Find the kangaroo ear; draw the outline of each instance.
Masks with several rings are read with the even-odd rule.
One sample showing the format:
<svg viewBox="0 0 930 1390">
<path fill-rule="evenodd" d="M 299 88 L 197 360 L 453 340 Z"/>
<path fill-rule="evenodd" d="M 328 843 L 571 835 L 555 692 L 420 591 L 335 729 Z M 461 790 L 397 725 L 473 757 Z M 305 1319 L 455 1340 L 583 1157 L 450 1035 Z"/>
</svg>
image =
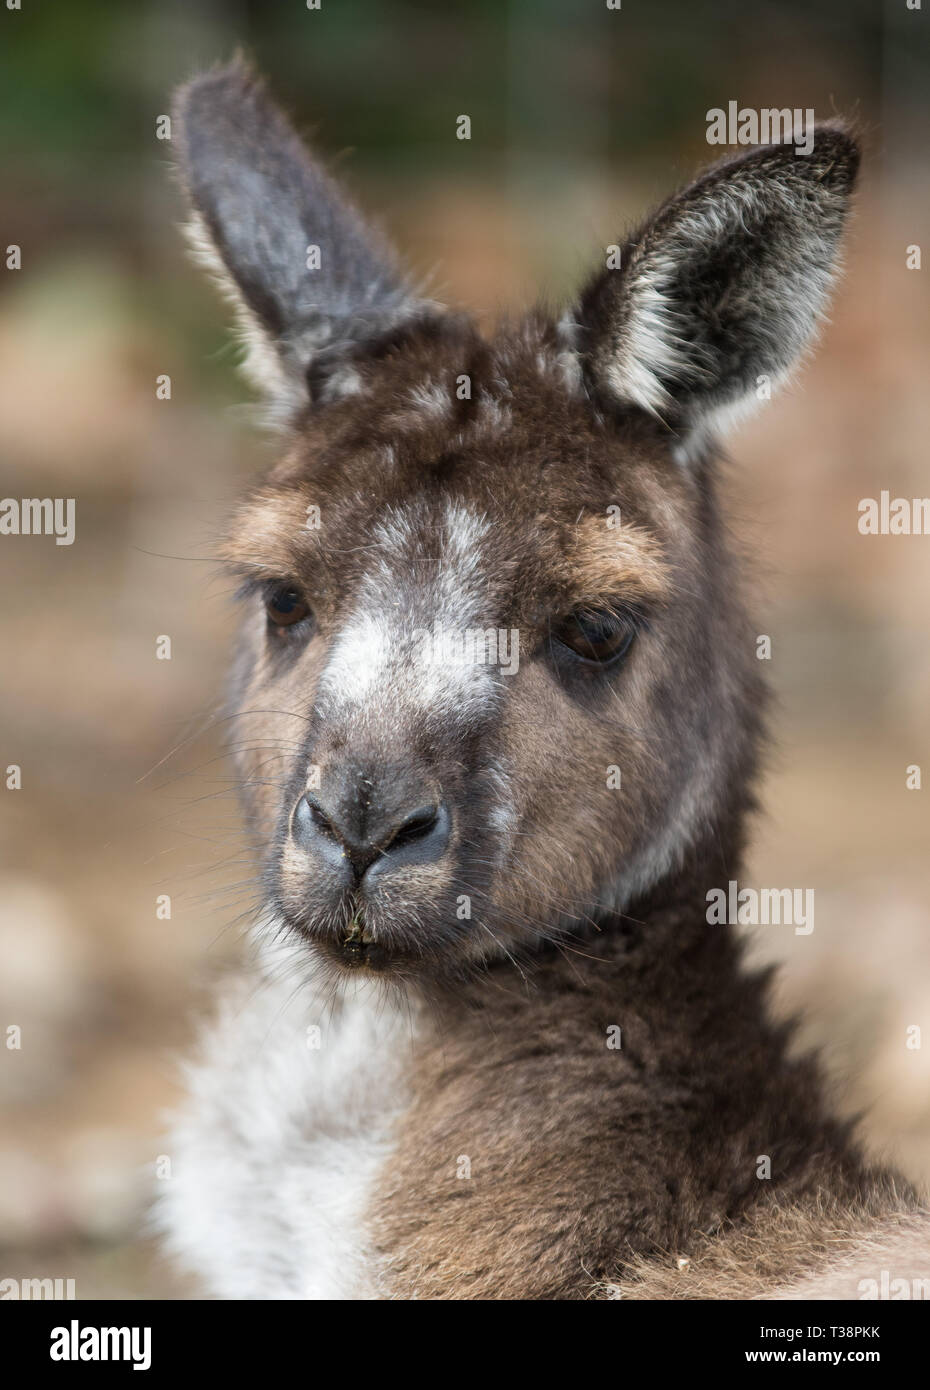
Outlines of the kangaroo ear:
<svg viewBox="0 0 930 1390">
<path fill-rule="evenodd" d="M 241 61 L 198 77 L 176 92 L 174 118 L 182 174 L 194 213 L 192 237 L 197 255 L 214 271 L 236 304 L 251 351 L 246 367 L 286 414 L 311 398 L 329 399 L 352 392 L 358 377 L 347 364 L 368 344 L 406 321 L 437 310 L 415 298 L 386 246 L 345 199 L 332 179 L 310 156 L 287 119 L 268 97 L 262 84 Z"/>
<path fill-rule="evenodd" d="M 590 384 L 618 407 L 638 407 L 659 417 L 682 435 L 681 452 L 685 457 L 695 442 L 751 408 L 786 377 L 815 333 L 830 290 L 859 160 L 858 146 L 841 127 L 819 126 L 809 155 L 798 154 L 793 143 L 758 149 L 720 163 L 664 205 L 621 250 L 619 269 L 602 271 L 588 287 L 568 323 Z"/>
</svg>

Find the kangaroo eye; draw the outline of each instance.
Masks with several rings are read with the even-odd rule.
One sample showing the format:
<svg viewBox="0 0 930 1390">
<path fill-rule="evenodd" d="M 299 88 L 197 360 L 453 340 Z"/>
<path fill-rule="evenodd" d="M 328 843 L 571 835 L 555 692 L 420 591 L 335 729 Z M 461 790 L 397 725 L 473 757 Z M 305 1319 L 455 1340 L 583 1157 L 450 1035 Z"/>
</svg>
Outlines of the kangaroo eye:
<svg viewBox="0 0 930 1390">
<path fill-rule="evenodd" d="M 630 617 L 608 611 L 598 612 L 576 612 L 553 631 L 553 635 L 558 642 L 567 647 L 585 662 L 604 665 L 618 661 L 627 653 L 636 635 L 636 624 Z"/>
<path fill-rule="evenodd" d="M 290 627 L 301 621 L 309 615 L 310 608 L 300 592 L 292 586 L 284 584 L 271 591 L 266 599 L 266 609 L 270 622 L 278 627 Z"/>
</svg>

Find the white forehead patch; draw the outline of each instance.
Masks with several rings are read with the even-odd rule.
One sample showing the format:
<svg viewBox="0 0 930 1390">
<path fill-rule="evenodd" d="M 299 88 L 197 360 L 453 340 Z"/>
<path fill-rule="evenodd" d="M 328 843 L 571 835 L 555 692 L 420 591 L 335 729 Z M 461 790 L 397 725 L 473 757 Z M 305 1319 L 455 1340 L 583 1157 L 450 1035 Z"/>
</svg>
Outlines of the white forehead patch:
<svg viewBox="0 0 930 1390">
<path fill-rule="evenodd" d="M 363 581 L 354 613 L 336 638 L 319 688 L 320 711 L 327 717 L 372 711 L 384 717 L 406 710 L 446 720 L 478 715 L 492 704 L 501 677 L 497 667 L 480 660 L 447 658 L 459 637 L 476 630 L 483 616 L 485 589 L 480 567 L 481 545 L 489 530 L 487 519 L 450 500 L 446 505 L 440 525 L 431 530 L 419 523 L 415 512 L 392 510 L 375 528 L 372 540 L 377 559 Z M 473 650 L 487 652 L 479 643 Z"/>
<path fill-rule="evenodd" d="M 371 691 L 383 683 L 390 661 L 391 647 L 389 627 L 372 613 L 363 611 L 357 612 L 341 632 L 333 647 L 321 684 L 321 695 L 329 701 L 333 696 L 341 703 L 357 704 L 366 700 Z"/>
</svg>

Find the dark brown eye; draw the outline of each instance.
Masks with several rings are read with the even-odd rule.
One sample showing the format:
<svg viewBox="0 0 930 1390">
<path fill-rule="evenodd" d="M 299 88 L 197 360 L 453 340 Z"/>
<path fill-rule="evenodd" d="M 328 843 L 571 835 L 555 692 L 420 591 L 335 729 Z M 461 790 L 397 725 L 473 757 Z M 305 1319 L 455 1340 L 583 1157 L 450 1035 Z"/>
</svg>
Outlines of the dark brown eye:
<svg viewBox="0 0 930 1390">
<path fill-rule="evenodd" d="M 270 592 L 266 600 L 266 609 L 270 622 L 280 628 L 292 626 L 306 618 L 310 612 L 309 606 L 299 590 L 289 585 L 281 585 Z"/>
<path fill-rule="evenodd" d="M 637 629 L 636 624 L 631 617 L 608 611 L 581 611 L 574 614 L 553 631 L 553 635 L 558 642 L 567 647 L 585 662 L 603 665 L 618 661 L 627 653 L 635 637 Z"/>
</svg>

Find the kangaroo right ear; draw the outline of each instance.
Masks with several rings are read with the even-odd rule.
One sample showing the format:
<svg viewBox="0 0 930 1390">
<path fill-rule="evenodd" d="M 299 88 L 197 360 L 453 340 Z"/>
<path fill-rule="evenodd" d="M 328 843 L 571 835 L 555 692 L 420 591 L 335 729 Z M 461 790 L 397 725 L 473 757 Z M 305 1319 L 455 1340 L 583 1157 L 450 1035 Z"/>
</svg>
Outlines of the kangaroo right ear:
<svg viewBox="0 0 930 1390">
<path fill-rule="evenodd" d="M 173 120 L 179 137 L 181 171 L 194 212 L 192 237 L 197 255 L 215 273 L 236 304 L 251 350 L 246 367 L 287 414 L 312 398 L 325 400 L 351 393 L 358 383 L 349 361 L 369 343 L 409 321 L 436 313 L 438 307 L 418 299 L 398 270 L 391 252 L 344 198 L 334 182 L 311 157 L 288 121 L 267 95 L 259 79 L 240 61 L 198 77 L 177 91 Z"/>
<path fill-rule="evenodd" d="M 662 419 L 678 434 L 681 459 L 688 458 L 692 440 L 714 432 L 752 407 L 787 376 L 816 333 L 834 277 L 859 158 L 857 144 L 841 126 L 818 126 L 810 154 L 799 154 L 794 144 L 764 147 L 721 162 L 664 205 L 622 249 L 619 268 L 602 271 L 588 287 L 565 327 L 595 390 L 618 407 L 642 409 Z"/>
</svg>

